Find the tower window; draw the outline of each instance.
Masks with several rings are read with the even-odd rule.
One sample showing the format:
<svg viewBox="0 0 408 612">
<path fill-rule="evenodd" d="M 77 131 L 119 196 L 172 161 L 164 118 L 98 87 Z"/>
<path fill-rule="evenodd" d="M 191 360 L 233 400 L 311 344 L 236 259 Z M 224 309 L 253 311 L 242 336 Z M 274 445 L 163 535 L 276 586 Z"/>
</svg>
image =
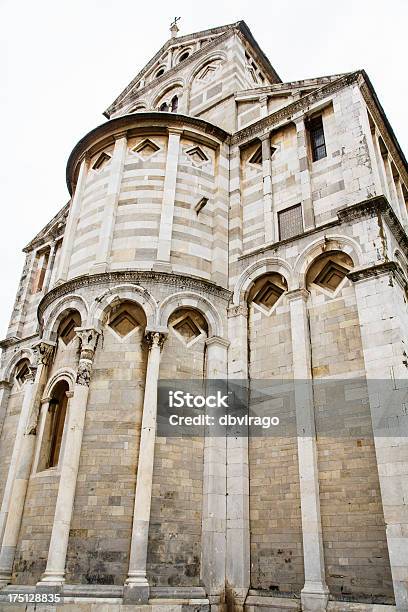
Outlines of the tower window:
<svg viewBox="0 0 408 612">
<path fill-rule="evenodd" d="M 279 236 L 281 240 L 287 239 L 300 234 L 303 233 L 303 229 L 302 208 L 301 204 L 297 204 L 278 213 Z"/>
<path fill-rule="evenodd" d="M 319 116 L 312 119 L 309 123 L 309 132 L 312 154 L 312 160 L 317 161 L 327 156 L 325 140 L 322 118 L 323 117 Z"/>
</svg>

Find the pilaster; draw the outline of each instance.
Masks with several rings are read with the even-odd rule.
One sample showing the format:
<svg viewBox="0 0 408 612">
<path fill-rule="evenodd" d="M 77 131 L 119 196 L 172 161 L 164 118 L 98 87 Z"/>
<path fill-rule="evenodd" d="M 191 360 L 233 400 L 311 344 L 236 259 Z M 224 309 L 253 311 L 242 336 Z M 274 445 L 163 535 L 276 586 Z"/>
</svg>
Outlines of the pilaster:
<svg viewBox="0 0 408 612">
<path fill-rule="evenodd" d="M 225 601 L 226 536 L 226 436 L 212 435 L 206 432 L 204 443 L 204 472 L 203 493 L 201 578 L 206 588 L 208 598 L 212 609 L 216 611 L 223 608 Z M 211 337 L 206 341 L 207 351 L 207 370 L 206 375 L 207 393 L 212 394 L 221 388 L 222 382 L 227 380 L 227 355 L 229 342 L 219 337 Z"/>
<path fill-rule="evenodd" d="M 265 243 L 270 243 L 276 241 L 277 237 L 274 228 L 274 213 L 273 204 L 272 181 L 272 151 L 270 139 L 270 134 L 269 132 L 261 137 L 262 155 L 263 187 L 264 226 L 265 230 L 265 234 L 264 239 Z"/>
<path fill-rule="evenodd" d="M 302 116 L 294 119 L 297 135 L 297 150 L 299 169 L 299 176 L 304 226 L 305 231 L 315 228 L 315 221 L 312 195 L 311 176 L 307 142 L 307 132 L 303 114 Z"/>
<path fill-rule="evenodd" d="M 243 610 L 250 583 L 250 536 L 249 513 L 249 453 L 247 436 L 234 437 L 227 435 L 227 521 L 226 532 L 227 544 L 226 577 L 227 591 L 226 595 L 229 606 L 238 611 Z M 228 353 L 228 378 L 234 384 L 249 385 L 248 372 L 248 307 L 245 302 L 237 306 L 230 307 L 228 311 L 228 334 L 231 341 Z"/>
<path fill-rule="evenodd" d="M 154 269 L 166 271 L 171 271 L 170 259 L 171 255 L 171 245 L 173 221 L 175 201 L 178 161 L 182 129 L 176 128 L 168 128 L 168 144 L 162 205 L 157 253 L 157 260 L 154 265 Z"/>
<path fill-rule="evenodd" d="M 405 287 L 401 286 L 399 280 L 383 267 L 373 266 L 362 271 L 350 272 L 350 278 L 354 283 L 360 326 L 374 440 L 391 570 L 397 610 L 408 610 L 408 526 L 407 501 L 405 493 L 408 474 L 408 434 L 404 399 L 408 386 L 408 373 L 406 356 L 408 343 L 408 317 L 405 301 Z"/>
<path fill-rule="evenodd" d="M 290 308 L 296 419 L 298 450 L 298 462 L 300 481 L 301 512 L 305 583 L 301 593 L 302 609 L 306 611 L 326 611 L 329 593 L 326 583 L 321 520 L 315 424 L 313 392 L 311 370 L 311 348 L 307 306 L 307 301 L 309 294 L 304 288 L 286 293 Z"/>
<path fill-rule="evenodd" d="M 110 173 L 107 194 L 104 200 L 104 209 L 102 223 L 99 235 L 99 243 L 97 249 L 96 257 L 93 269 L 94 273 L 104 272 L 108 269 L 118 204 L 123 173 L 123 169 L 127 152 L 127 136 L 126 132 L 115 134 L 115 143 L 112 157 L 110 165 Z"/>
</svg>

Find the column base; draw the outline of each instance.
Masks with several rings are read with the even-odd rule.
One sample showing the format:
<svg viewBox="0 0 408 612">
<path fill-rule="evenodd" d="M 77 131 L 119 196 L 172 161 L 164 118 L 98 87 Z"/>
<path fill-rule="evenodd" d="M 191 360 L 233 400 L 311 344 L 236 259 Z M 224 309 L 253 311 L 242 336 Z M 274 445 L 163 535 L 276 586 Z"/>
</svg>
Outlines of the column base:
<svg viewBox="0 0 408 612">
<path fill-rule="evenodd" d="M 128 577 L 124 585 L 123 592 L 123 604 L 128 605 L 147 604 L 149 600 L 150 594 L 150 587 L 148 582 L 145 576 L 133 576 Z"/>
<path fill-rule="evenodd" d="M 41 579 L 36 585 L 36 591 L 57 593 L 61 591 L 63 586 L 65 582 L 65 572 L 55 571 L 50 570 L 45 572 Z"/>
<path fill-rule="evenodd" d="M 9 576 L 3 575 L 5 574 L 0 574 L 0 590 L 10 584 L 11 580 L 11 575 Z"/>
<path fill-rule="evenodd" d="M 108 268 L 108 263 L 106 262 L 99 262 L 93 264 L 91 269 L 91 273 L 94 274 L 104 273 L 107 272 Z"/>
<path fill-rule="evenodd" d="M 326 612 L 329 596 L 329 591 L 326 585 L 319 583 L 306 583 L 301 592 L 301 596 L 302 610 L 305 612 Z"/>
<path fill-rule="evenodd" d="M 153 264 L 152 269 L 153 271 L 160 272 L 172 273 L 172 267 L 170 263 L 171 262 L 160 261 L 158 260 Z"/>
</svg>

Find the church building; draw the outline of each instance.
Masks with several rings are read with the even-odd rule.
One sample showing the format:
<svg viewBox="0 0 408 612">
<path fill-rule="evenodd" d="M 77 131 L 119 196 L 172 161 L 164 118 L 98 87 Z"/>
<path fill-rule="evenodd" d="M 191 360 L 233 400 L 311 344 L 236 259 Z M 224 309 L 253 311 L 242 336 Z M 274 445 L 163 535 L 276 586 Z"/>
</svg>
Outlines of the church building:
<svg viewBox="0 0 408 612">
<path fill-rule="evenodd" d="M 69 200 L 24 249 L 25 262 L 6 338 L 0 342 L 0 610 L 56 610 L 60 598 L 66 612 L 274 612 L 282 610 L 347 612 L 408 611 L 408 306 L 408 164 L 365 70 L 284 83 L 243 21 L 181 37 L 175 19 L 169 39 L 104 112 L 106 120 L 83 137 L 72 150 L 65 169 Z M 292 401 L 272 402 L 283 423 L 272 436 L 255 434 L 250 426 L 246 435 L 165 436 L 158 428 L 158 386 L 162 380 L 206 382 L 213 379 L 248 383 L 250 399 L 258 385 L 294 385 Z"/>
</svg>

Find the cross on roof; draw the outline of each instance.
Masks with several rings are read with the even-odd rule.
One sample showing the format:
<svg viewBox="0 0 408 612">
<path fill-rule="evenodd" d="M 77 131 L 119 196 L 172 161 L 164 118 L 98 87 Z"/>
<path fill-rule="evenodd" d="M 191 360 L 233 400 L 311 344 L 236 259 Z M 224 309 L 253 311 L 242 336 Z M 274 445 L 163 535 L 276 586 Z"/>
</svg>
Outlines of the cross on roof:
<svg viewBox="0 0 408 612">
<path fill-rule="evenodd" d="M 173 22 L 171 23 L 171 27 L 176 26 L 177 26 L 177 22 L 182 18 L 180 17 L 175 17 Z"/>
</svg>

